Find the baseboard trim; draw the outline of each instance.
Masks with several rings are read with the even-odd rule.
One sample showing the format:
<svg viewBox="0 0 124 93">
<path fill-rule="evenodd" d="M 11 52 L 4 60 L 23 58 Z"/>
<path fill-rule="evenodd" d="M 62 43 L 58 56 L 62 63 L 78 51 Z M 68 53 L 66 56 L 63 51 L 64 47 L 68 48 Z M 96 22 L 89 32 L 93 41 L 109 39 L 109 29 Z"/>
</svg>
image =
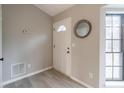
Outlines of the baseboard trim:
<svg viewBox="0 0 124 93">
<path fill-rule="evenodd" d="M 13 79 L 3 82 L 2 86 L 4 86 L 8 84 L 12 83 L 25 78 L 29 77 L 42 72 L 49 70 L 53 68 L 51 65 L 50 67 L 48 67 L 44 69 L 33 72 L 23 76 Z"/>
<path fill-rule="evenodd" d="M 93 88 L 93 87 L 86 83 L 72 76 L 70 78 L 75 81 L 82 85 L 87 87 L 88 88 Z"/>
</svg>

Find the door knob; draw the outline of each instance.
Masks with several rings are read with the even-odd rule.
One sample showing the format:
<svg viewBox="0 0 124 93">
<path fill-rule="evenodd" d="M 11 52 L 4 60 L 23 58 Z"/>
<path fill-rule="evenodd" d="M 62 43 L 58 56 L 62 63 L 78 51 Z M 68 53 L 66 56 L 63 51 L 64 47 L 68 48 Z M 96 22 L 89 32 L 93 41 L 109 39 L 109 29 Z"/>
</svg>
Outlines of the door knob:
<svg viewBox="0 0 124 93">
<path fill-rule="evenodd" d="M 67 53 L 70 53 L 70 51 L 67 51 Z"/>
<path fill-rule="evenodd" d="M 0 61 L 4 61 L 4 58 L 0 58 Z"/>
</svg>

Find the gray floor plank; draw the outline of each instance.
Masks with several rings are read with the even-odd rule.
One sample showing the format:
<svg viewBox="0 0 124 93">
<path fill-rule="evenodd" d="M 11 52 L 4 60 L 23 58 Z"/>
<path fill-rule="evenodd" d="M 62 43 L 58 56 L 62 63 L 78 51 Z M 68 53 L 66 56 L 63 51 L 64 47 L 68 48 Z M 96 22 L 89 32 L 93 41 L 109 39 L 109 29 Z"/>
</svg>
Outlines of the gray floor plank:
<svg viewBox="0 0 124 93">
<path fill-rule="evenodd" d="M 7 85 L 3 87 L 6 88 L 85 88 L 85 87 L 70 79 L 70 78 L 59 72 L 54 69 L 53 69 L 46 71 L 30 77 L 23 79 Z"/>
</svg>

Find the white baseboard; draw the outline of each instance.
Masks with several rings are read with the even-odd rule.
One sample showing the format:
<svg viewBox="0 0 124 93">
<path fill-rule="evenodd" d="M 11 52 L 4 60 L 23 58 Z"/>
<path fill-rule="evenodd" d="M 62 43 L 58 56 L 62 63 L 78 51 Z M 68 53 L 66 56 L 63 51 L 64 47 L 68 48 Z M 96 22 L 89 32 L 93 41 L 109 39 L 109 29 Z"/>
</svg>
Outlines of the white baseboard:
<svg viewBox="0 0 124 93">
<path fill-rule="evenodd" d="M 72 76 L 71 78 L 70 76 L 71 79 L 77 82 L 82 85 L 87 87 L 88 88 L 93 88 L 93 87 L 82 81 Z"/>
<path fill-rule="evenodd" d="M 6 85 L 17 81 L 23 79 L 34 75 L 48 70 L 54 68 L 51 66 L 49 67 L 48 67 L 44 69 L 33 72 L 23 76 L 13 79 L 3 82 L 2 86 L 5 86 Z"/>
</svg>

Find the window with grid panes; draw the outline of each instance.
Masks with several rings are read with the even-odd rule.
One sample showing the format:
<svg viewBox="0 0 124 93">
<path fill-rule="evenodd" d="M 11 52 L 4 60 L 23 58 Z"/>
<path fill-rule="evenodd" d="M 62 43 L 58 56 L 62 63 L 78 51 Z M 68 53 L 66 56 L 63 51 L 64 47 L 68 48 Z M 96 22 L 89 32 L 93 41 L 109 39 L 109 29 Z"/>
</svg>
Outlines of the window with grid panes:
<svg viewBox="0 0 124 93">
<path fill-rule="evenodd" d="M 122 59 L 121 44 L 121 16 L 119 15 L 106 15 L 106 27 L 105 31 L 106 35 L 105 33 L 106 39 L 106 47 L 105 52 L 106 50 L 105 56 L 106 60 L 105 71 L 106 80 L 122 80 L 122 72 L 123 68 Z"/>
</svg>

